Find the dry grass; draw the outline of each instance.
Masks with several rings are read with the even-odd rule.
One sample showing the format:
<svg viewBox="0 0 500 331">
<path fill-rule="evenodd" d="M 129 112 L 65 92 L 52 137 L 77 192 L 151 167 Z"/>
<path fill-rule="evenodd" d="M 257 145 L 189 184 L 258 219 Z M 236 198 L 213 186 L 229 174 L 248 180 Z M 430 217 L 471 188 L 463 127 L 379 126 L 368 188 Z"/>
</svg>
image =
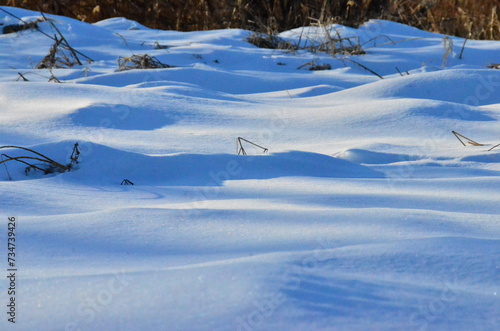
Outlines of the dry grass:
<svg viewBox="0 0 500 331">
<path fill-rule="evenodd" d="M 137 69 L 149 69 L 168 68 L 172 68 L 172 66 L 164 64 L 155 57 L 148 54 L 144 54 L 142 55 L 133 55 L 130 57 L 120 57 L 118 60 L 118 71 L 123 71 Z"/>
<path fill-rule="evenodd" d="M 330 64 L 322 64 L 317 62 L 317 60 L 314 60 L 298 67 L 297 69 L 299 70 L 303 68 L 307 67 L 308 70 L 312 71 L 316 71 L 331 70 L 332 68 Z"/>
<path fill-rule="evenodd" d="M 24 147 L 16 146 L 0 146 L 0 150 L 21 150 L 30 154 L 14 157 L 2 153 L 0 156 L 0 164 L 4 164 L 6 170 L 10 179 L 11 177 L 5 163 L 10 161 L 14 161 L 26 165 L 25 172 L 26 176 L 31 170 L 37 170 L 41 171 L 45 174 L 48 174 L 56 172 L 65 172 L 71 169 L 70 165 L 65 166 L 42 154 L 33 150 Z M 36 164 L 31 163 L 34 161 L 40 162 Z"/>
<path fill-rule="evenodd" d="M 69 49 L 62 45 L 63 41 L 62 39 L 57 39 L 50 49 L 48 54 L 37 64 L 36 69 L 42 69 L 65 68 L 70 68 L 75 65 L 79 64 L 73 56 Z"/>
<path fill-rule="evenodd" d="M 269 35 L 259 32 L 255 32 L 248 38 L 248 42 L 260 48 L 274 49 L 289 50 L 293 50 L 297 49 L 297 46 L 290 43 L 274 35 Z"/>
<path fill-rule="evenodd" d="M 242 28 L 265 33 L 270 35 L 274 32 L 311 24 L 313 19 L 321 21 L 331 20 L 337 23 L 355 27 L 372 18 L 386 19 L 403 23 L 425 30 L 475 39 L 493 39 L 500 40 L 500 6 L 497 0 L 320 0 L 202 0 L 78 0 L 0 0 L 0 4 L 37 10 L 39 7 L 46 12 L 77 18 L 83 21 L 93 22 L 111 17 L 123 16 L 153 28 L 187 31 L 228 28 Z"/>
</svg>

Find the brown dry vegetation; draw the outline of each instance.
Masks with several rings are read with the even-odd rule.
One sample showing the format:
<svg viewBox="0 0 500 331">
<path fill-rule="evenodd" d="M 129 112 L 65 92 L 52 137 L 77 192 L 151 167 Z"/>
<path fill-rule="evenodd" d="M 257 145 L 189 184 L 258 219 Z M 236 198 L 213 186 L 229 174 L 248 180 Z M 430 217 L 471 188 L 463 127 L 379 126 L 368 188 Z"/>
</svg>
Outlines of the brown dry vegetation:
<svg viewBox="0 0 500 331">
<path fill-rule="evenodd" d="M 40 8 L 45 12 L 77 18 L 83 21 L 92 22 L 112 17 L 126 17 L 152 28 L 186 31 L 228 28 L 240 28 L 269 33 L 285 30 L 310 24 L 312 19 L 343 24 L 355 27 L 372 18 L 386 19 L 410 25 L 425 30 L 475 39 L 491 39 L 500 40 L 500 7 L 499 0 L 322 0 L 148 0 L 0 0 L 0 4 L 36 10 Z"/>
</svg>

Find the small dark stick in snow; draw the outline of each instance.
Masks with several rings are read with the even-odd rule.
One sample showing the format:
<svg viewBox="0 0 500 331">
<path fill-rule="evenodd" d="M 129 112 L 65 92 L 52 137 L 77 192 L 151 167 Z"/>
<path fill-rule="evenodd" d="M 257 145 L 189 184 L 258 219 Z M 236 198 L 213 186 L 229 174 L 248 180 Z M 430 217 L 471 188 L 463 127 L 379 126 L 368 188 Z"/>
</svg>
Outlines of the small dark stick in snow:
<svg viewBox="0 0 500 331">
<path fill-rule="evenodd" d="M 79 144 L 77 143 L 76 142 L 73 148 L 72 155 L 71 153 L 70 160 L 71 160 L 70 165 L 74 165 L 79 163 L 78 159 L 80 155 Z"/>
<path fill-rule="evenodd" d="M 491 151 L 496 148 L 500 146 L 500 144 L 498 144 L 494 146 L 487 151 Z"/>
<path fill-rule="evenodd" d="M 237 147 L 237 155 L 247 155 L 247 154 L 242 144 L 242 141 L 244 141 L 259 148 L 263 150 L 263 153 L 267 153 L 268 151 L 268 149 L 259 145 L 256 144 L 248 140 L 241 137 L 238 137 L 236 141 Z"/>
<path fill-rule="evenodd" d="M 474 141 L 462 135 L 455 131 L 452 131 L 452 132 L 455 136 L 462 144 L 464 146 L 468 145 L 467 144 L 471 145 L 476 146 L 484 146 L 484 144 L 481 144 Z M 464 143 L 461 138 L 465 139 L 468 142 L 466 143 L 468 144 Z"/>
</svg>

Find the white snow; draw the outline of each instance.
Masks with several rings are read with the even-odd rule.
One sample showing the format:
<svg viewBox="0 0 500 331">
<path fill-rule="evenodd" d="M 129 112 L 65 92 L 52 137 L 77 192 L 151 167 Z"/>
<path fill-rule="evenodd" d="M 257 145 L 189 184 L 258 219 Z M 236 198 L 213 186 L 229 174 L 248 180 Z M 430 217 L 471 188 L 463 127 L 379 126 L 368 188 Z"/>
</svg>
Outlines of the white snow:
<svg viewBox="0 0 500 331">
<path fill-rule="evenodd" d="M 0 292 L 1 330 L 499 330 L 500 237 L 500 148 L 487 151 L 500 142 L 500 71 L 486 68 L 500 61 L 500 42 L 468 40 L 460 60 L 463 39 L 453 37 L 453 51 L 446 59 L 442 36 L 387 21 L 372 20 L 358 29 L 334 26 L 343 37 L 357 36 L 367 55 L 346 56 L 383 76 L 383 80 L 339 55 L 335 58 L 322 53 L 260 49 L 247 42 L 250 31 L 236 30 L 193 32 L 157 31 L 119 17 L 90 25 L 64 17 L 48 15 L 72 46 L 95 61 L 67 69 L 51 71 L 62 83 L 49 82 L 50 71 L 33 69 L 54 43 L 36 30 L 0 35 L 0 146 L 13 145 L 31 148 L 67 165 L 74 143 L 79 142 L 82 153 L 77 167 L 68 173 L 46 175 L 32 171 L 25 176 L 25 165 L 13 162 L 0 164 L 0 254 L 2 261 Z M 16 326 L 7 321 L 7 217 L 16 217 L 17 305 Z M 118 72 L 117 58 L 146 53 L 175 68 Z M 292 42 L 314 42 L 323 38 L 323 30 L 313 27 L 284 32 L 280 37 Z M 269 149 L 269 154 L 244 142 L 248 156 L 235 155 L 237 136 L 245 138 Z M 331 65 L 332 71 L 311 71 L 297 68 L 311 61 Z M 463 147 L 450 131 L 454 130 L 484 145 Z M 28 21 L 40 17 L 37 12 L 1 7 Z M 0 11 L 0 25 L 17 24 L 18 20 Z M 23 150 L 4 149 L 0 152 L 13 157 L 30 154 Z M 46 21 L 38 27 L 49 35 L 56 33 Z M 126 178 L 136 185 L 119 185 Z M 168 48 L 154 49 L 155 42 Z"/>
</svg>

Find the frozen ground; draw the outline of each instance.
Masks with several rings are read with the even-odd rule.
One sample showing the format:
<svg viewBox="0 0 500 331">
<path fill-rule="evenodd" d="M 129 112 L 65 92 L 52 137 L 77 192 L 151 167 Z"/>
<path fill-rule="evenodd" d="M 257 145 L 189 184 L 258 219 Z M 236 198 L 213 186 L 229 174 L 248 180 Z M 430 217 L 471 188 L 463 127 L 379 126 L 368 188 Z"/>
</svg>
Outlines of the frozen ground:
<svg viewBox="0 0 500 331">
<path fill-rule="evenodd" d="M 46 69 L 34 70 L 54 42 L 34 29 L 0 36 L 0 146 L 14 145 L 32 148 L 66 165 L 75 141 L 80 144 L 82 154 L 77 169 L 59 175 L 24 174 L 25 165 L 8 162 L 0 165 L 0 235 L 2 267 L 0 329 L 6 330 L 499 330 L 500 148 L 487 151 L 500 142 L 500 71 L 486 67 L 500 61 L 500 42 L 468 41 L 460 58 L 463 39 L 452 38 L 453 46 L 447 50 L 443 36 L 384 21 L 370 21 L 356 30 L 334 25 L 342 37 L 357 36 L 367 55 L 335 56 L 301 50 L 293 52 L 257 48 L 247 42 L 250 31 L 226 30 L 187 33 L 151 30 L 120 17 L 90 25 L 62 17 L 48 16 L 72 46 L 95 62 L 51 71 L 62 83 L 47 82 L 52 74 Z M 7 322 L 7 217 L 16 217 L 17 308 L 16 325 Z M 146 53 L 175 68 L 117 72 L 117 58 Z M 321 30 L 310 28 L 284 32 L 281 37 L 292 42 L 314 42 L 323 39 Z M 244 142 L 248 156 L 236 156 L 236 137 L 245 138 L 269 149 L 268 155 Z M 452 129 L 485 145 L 464 147 L 451 133 Z M 1 7 L 27 21 L 37 19 L 39 13 Z M 300 67 L 311 61 L 332 66 L 332 70 L 312 71 Z M 0 11 L 0 28 L 19 21 Z M 41 22 L 39 28 L 50 36 L 56 33 L 48 22 Z M 2 149 L 10 157 L 30 154 L 25 151 Z M 355 60 L 384 78 L 380 78 L 347 59 Z M 119 185 L 126 178 L 136 185 Z"/>
</svg>

